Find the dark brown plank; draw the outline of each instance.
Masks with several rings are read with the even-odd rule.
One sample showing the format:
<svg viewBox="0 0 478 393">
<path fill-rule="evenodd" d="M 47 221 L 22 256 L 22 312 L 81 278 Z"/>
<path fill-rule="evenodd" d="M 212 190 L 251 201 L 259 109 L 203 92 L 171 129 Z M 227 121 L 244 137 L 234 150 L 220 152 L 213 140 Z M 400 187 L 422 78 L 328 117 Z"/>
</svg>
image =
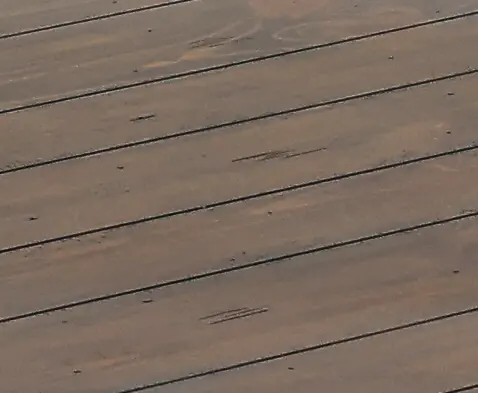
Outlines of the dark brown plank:
<svg viewBox="0 0 478 393">
<path fill-rule="evenodd" d="M 38 391 L 39 386 L 50 392 L 113 392 L 145 383 L 166 380 L 239 362 L 377 330 L 476 306 L 476 277 L 478 265 L 472 261 L 477 249 L 478 220 L 473 219 L 300 258 L 163 290 L 8 324 L 1 325 L 2 386 L 7 389 L 18 389 L 26 393 Z M 421 392 L 438 391 L 469 381 L 476 373 L 476 331 L 478 319 L 473 316 L 452 319 L 407 331 L 397 332 L 354 344 L 345 344 L 299 357 L 196 381 L 172 391 L 222 392 L 227 386 L 240 392 L 247 386 L 254 391 L 277 391 L 280 383 L 287 392 L 296 383 L 309 389 L 312 383 L 325 384 L 332 391 L 348 391 L 347 382 L 380 393 L 385 391 L 386 376 L 397 378 L 417 373 L 415 384 L 397 386 L 407 393 L 420 381 Z M 249 317 L 234 318 L 234 310 L 244 308 L 254 311 Z M 453 371 L 436 379 L 444 369 Z M 341 385 L 338 376 L 347 375 Z M 279 376 L 288 372 L 286 380 Z M 170 391 L 166 386 L 158 391 Z M 376 370 L 380 362 L 384 368 Z M 95 275 L 90 281 L 99 281 Z M 119 276 L 119 271 L 109 273 Z"/>
</svg>

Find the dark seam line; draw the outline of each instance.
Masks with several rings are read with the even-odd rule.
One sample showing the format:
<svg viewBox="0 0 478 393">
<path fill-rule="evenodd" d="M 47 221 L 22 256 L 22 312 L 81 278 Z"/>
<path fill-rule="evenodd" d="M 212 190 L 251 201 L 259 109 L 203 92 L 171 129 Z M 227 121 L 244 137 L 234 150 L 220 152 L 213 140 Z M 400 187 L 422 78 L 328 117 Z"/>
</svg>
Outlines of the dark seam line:
<svg viewBox="0 0 478 393">
<path fill-rule="evenodd" d="M 30 318 L 51 313 L 111 300 L 140 293 L 188 283 L 210 278 L 274 263 L 293 260 L 294 258 L 347 247 L 408 233 L 424 229 L 461 221 L 478 217 L 478 210 L 458 215 L 414 225 L 404 227 L 374 234 L 306 249 L 269 258 L 257 260 L 253 262 L 231 267 L 195 274 L 172 280 L 156 283 L 151 285 L 86 299 L 15 315 L 1 318 L 0 324 L 7 323 Z M 208 319 L 224 313 L 219 313 L 203 318 Z"/>
<path fill-rule="evenodd" d="M 269 190 L 253 194 L 231 198 L 224 200 L 163 213 L 156 215 L 143 217 L 135 220 L 127 221 L 95 228 L 50 238 L 6 247 L 0 249 L 0 255 L 41 246 L 114 230 L 131 227 L 151 222 L 172 218 L 172 217 L 185 215 L 247 201 L 275 195 L 282 194 L 320 185 L 375 173 L 387 170 L 395 169 L 444 157 L 477 150 L 478 144 L 473 144 L 467 146 L 429 155 L 374 167 L 318 179 L 293 185 Z"/>
<path fill-rule="evenodd" d="M 126 10 L 94 16 L 71 21 L 62 22 L 19 31 L 0 35 L 0 40 L 3 40 L 18 37 L 25 36 L 72 26 L 103 20 L 149 11 L 192 2 L 196 1 L 198 0 L 176 0 L 168 2 L 160 3 L 147 6 L 134 8 Z"/>
<path fill-rule="evenodd" d="M 169 75 L 120 85 L 114 85 L 96 89 L 77 94 L 50 99 L 29 104 L 26 104 L 0 110 L 0 115 L 67 102 L 126 90 L 130 89 L 164 82 L 217 71 L 222 71 L 231 68 L 260 62 L 290 55 L 293 55 L 349 43 L 356 42 L 385 35 L 418 28 L 443 23 L 475 16 L 478 15 L 478 10 L 464 13 L 403 26 L 357 36 L 348 37 L 340 40 L 329 42 L 271 54 L 222 64 Z"/>
<path fill-rule="evenodd" d="M 316 351 L 340 345 L 359 341 L 383 335 L 402 331 L 444 321 L 455 318 L 470 315 L 478 311 L 478 307 L 474 307 L 468 309 L 419 320 L 400 325 L 352 336 L 337 340 L 331 341 L 290 351 L 264 357 L 238 363 L 227 366 L 206 371 L 192 374 L 174 379 L 167 380 L 140 386 L 116 392 L 117 393 L 135 393 L 159 387 L 188 381 L 222 373 L 229 372 L 286 358 Z M 455 393 L 460 391 L 471 390 L 471 386 L 477 385 L 470 385 L 468 387 L 450 391 Z"/>
<path fill-rule="evenodd" d="M 465 392 L 478 389 L 478 383 L 470 385 L 469 385 L 458 388 L 443 392 L 444 393 L 458 393 Z"/>
<path fill-rule="evenodd" d="M 268 120 L 287 115 L 293 115 L 310 110 L 318 109 L 323 107 L 347 103 L 353 101 L 367 98 L 371 98 L 385 94 L 399 92 L 414 88 L 424 87 L 431 84 L 473 75 L 478 73 L 478 68 L 433 78 L 418 81 L 414 82 L 351 95 L 307 105 L 259 115 L 251 117 L 185 131 L 158 137 L 149 138 L 141 140 L 98 149 L 76 154 L 33 163 L 11 168 L 0 170 L 0 175 L 4 175 L 29 169 L 37 168 L 79 159 L 87 158 L 100 155 L 151 144 L 210 132 L 218 131 L 224 128 L 240 126 L 252 123 L 258 121 Z"/>
</svg>

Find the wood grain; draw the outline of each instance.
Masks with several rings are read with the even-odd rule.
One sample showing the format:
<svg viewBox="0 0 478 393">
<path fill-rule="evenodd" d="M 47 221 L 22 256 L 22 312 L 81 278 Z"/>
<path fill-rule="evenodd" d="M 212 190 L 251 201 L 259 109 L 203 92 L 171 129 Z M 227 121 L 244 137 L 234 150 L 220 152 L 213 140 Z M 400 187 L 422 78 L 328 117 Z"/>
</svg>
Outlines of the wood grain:
<svg viewBox="0 0 478 393">
<path fill-rule="evenodd" d="M 159 0 L 113 0 L 109 1 L 99 0 L 50 0 L 46 1 L 30 0 L 23 0 L 20 8 L 17 0 L 1 0 L 2 11 L 0 15 L 0 35 L 6 35 L 14 33 L 71 21 L 74 21 L 127 10 L 157 4 Z M 164 4 L 169 1 L 164 0 Z"/>
<path fill-rule="evenodd" d="M 4 282 L 0 287 L 0 308 L 4 316 L 69 301 L 101 295 L 211 270 L 248 263 L 259 258 L 275 256 L 311 247 L 349 239 L 458 214 L 463 211 L 477 208 L 477 191 L 473 181 L 478 162 L 475 153 L 465 153 L 414 166 L 373 174 L 313 188 L 187 215 L 43 246 L 2 256 L 1 273 Z M 24 288 L 21 297 L 12 302 L 12 296 L 20 288 Z"/>
<path fill-rule="evenodd" d="M 313 391 L 319 387 L 321 391 L 336 393 L 353 390 L 359 392 L 421 393 L 426 392 L 434 393 L 452 391 L 473 384 L 476 388 L 462 391 L 478 392 L 475 364 L 478 360 L 476 330 L 478 326 L 478 316 L 474 316 L 450 321 L 400 333 L 388 335 L 306 355 L 289 358 L 258 367 L 253 367 L 237 372 L 213 376 L 178 385 L 147 390 L 152 393 L 164 392 L 169 393 L 186 392 L 192 390 L 203 393 L 236 392 L 250 391 L 256 393 L 286 393 L 292 390 Z"/>
<path fill-rule="evenodd" d="M 469 125 L 478 121 L 477 106 L 478 76 L 463 79 L 445 82 L 423 88 L 304 113 L 287 118 L 283 117 L 214 133 L 149 146 L 7 175 L 0 177 L 0 189 L 4 190 L 0 202 L 0 211 L 3 221 L 9 224 L 0 228 L 0 246 L 6 246 L 75 232 L 143 217 L 234 198 L 322 178 L 449 150 L 477 142 L 475 129 Z"/>
<path fill-rule="evenodd" d="M 200 67 L 272 53 L 282 50 L 331 41 L 351 35 L 367 33 L 386 28 L 395 27 L 434 17 L 439 17 L 476 8 L 476 3 L 471 2 L 460 5 L 443 0 L 432 7 L 426 2 L 394 1 L 393 6 L 387 6 L 376 0 L 354 7 L 349 0 L 319 2 L 308 0 L 299 5 L 290 0 L 275 5 L 273 13 L 265 1 L 228 0 L 203 0 L 182 5 L 159 9 L 118 18 L 35 34 L 14 39 L 0 41 L 2 60 L 0 67 L 0 106 L 5 107 L 51 98 L 58 95 L 73 94 L 89 89 L 147 79 Z M 443 10 L 441 14 L 436 14 L 437 9 Z M 108 2 L 110 7 L 117 6 Z"/>
<path fill-rule="evenodd" d="M 477 1 L 421 0 L 204 0 L 88 22 L 84 18 L 155 4 L 152 0 L 0 1 L 0 391 L 28 393 L 167 393 L 278 392 L 457 393 L 478 391 L 477 362 L 478 295 L 476 289 L 478 242 L 477 137 L 478 108 Z M 421 22 L 425 25 L 348 41 L 259 61 L 258 57 Z M 255 61 L 158 83 L 159 77 L 251 58 Z M 437 23 L 436 19 L 470 11 L 474 14 Z M 72 25 L 37 31 L 43 26 L 77 20 Z M 121 85 L 121 90 L 100 95 L 101 88 Z M 62 98 L 66 101 L 45 104 L 45 100 Z M 142 87 L 124 86 L 143 81 Z"/>
<path fill-rule="evenodd" d="M 239 362 L 360 334 L 438 315 L 477 305 L 475 278 L 478 266 L 472 259 L 477 250 L 478 221 L 474 219 L 288 261 L 172 288 L 40 317 L 1 326 L 2 357 L 10 360 L 2 365 L 2 383 L 5 388 L 13 387 L 27 393 L 41 386 L 51 392 L 111 392 L 141 384 L 174 378 Z M 475 349 L 477 317 L 469 316 L 418 327 L 410 331 L 397 332 L 356 343 L 346 344 L 277 362 L 203 379 L 181 388 L 185 391 L 223 391 L 228 387 L 240 392 L 247 386 L 254 391 L 276 391 L 280 382 L 287 391 L 295 384 L 329 383 L 333 391 L 346 391 L 345 387 L 356 384 L 383 392 L 387 377 L 418 373 L 415 382 L 425 391 L 435 391 L 469 381 L 475 376 L 477 354 Z M 443 366 L 454 372 L 436 380 L 437 384 L 428 386 Z M 403 386 L 405 392 L 413 391 L 414 384 Z M 251 314 L 240 319 L 240 309 Z M 351 376 L 340 381 L 341 373 Z M 293 367 L 296 373 L 288 372 L 287 367 Z M 361 376 L 355 383 L 349 378 Z M 20 377 L 29 374 L 28 380 Z"/>
<path fill-rule="evenodd" d="M 0 116 L 0 143 L 5 151 L 1 158 L 3 168 L 35 161 L 146 138 L 158 137 L 196 128 L 302 106 L 377 89 L 466 70 L 474 65 L 478 57 L 477 52 L 467 50 L 478 38 L 478 25 L 470 19 L 360 42 L 339 48 L 331 48 L 207 75 L 90 99 L 61 104 L 46 108 Z M 131 121 L 145 115 L 154 115 L 152 119 L 137 122 Z"/>
</svg>

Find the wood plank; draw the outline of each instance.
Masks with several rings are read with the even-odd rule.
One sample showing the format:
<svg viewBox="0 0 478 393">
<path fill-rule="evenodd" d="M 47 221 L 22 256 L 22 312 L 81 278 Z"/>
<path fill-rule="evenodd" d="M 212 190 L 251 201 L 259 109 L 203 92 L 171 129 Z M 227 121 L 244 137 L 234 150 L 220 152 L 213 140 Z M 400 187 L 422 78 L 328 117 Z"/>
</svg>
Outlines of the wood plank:
<svg viewBox="0 0 478 393">
<path fill-rule="evenodd" d="M 461 386 L 476 382 L 478 307 L 476 290 L 478 213 L 476 175 L 478 145 L 470 150 L 302 189 L 143 224 L 21 250 L 0 249 L 0 381 L 5 391 L 68 393 L 207 392 L 255 390 L 259 392 L 311 391 L 316 390 L 412 393 L 466 391 Z M 470 129 L 477 119 L 476 74 L 413 90 L 248 124 L 239 127 L 95 157 L 6 174 L 0 170 L 0 189 L 6 203 L 0 206 L 0 239 L 6 242 L 40 238 L 117 219 L 220 198 L 301 181 L 370 163 L 376 165 L 475 142 Z M 467 35 L 452 22 L 447 36 L 436 26 L 419 36 L 419 45 L 411 38 L 389 42 L 394 52 L 382 61 L 360 61 L 360 56 L 382 56 L 386 50 L 348 52 L 350 61 L 332 74 L 333 64 L 314 55 L 276 63 L 284 74 L 304 73 L 287 79 L 286 88 L 276 89 L 282 80 L 264 77 L 268 71 L 257 64 L 230 80 L 195 78 L 188 91 L 178 83 L 164 84 L 184 88 L 168 105 L 182 104 L 180 93 L 194 92 L 184 108 L 193 107 L 191 126 L 275 110 L 282 105 L 301 105 L 389 80 L 375 77 L 371 70 L 398 76 L 401 82 L 426 72 L 432 75 L 476 64 L 476 54 L 450 58 L 476 41 L 478 30 Z M 165 100 L 158 84 L 151 95 L 142 97 L 141 90 L 84 101 L 75 117 L 65 117 L 79 101 L 8 115 L 1 111 L 0 120 L 24 116 L 24 129 L 1 150 L 7 164 L 23 158 L 26 162 L 116 142 L 115 138 L 140 138 L 125 131 L 126 126 L 142 126 L 147 138 L 169 113 L 154 111 Z M 302 0 L 251 0 L 254 21 L 265 20 L 281 45 L 309 33 L 309 14 L 328 8 L 325 3 Z M 62 130 L 48 128 L 62 120 L 70 132 L 80 131 L 83 117 L 105 133 L 97 139 L 90 128 L 82 134 L 84 145 L 69 142 L 60 148 L 48 146 L 46 140 Z M 369 1 L 363 6 L 394 19 L 391 10 L 402 16 L 415 9 L 412 0 Z M 134 110 L 154 109 L 123 120 L 117 132 L 108 119 L 121 113 L 122 99 L 135 99 Z M 37 137 L 43 146 L 25 149 L 18 157 L 10 152 L 35 143 L 30 114 L 43 112 Z M 178 116 L 189 117 L 179 106 L 167 128 L 166 133 L 185 129 Z M 414 224 L 473 211 L 458 218 L 412 230 Z M 426 35 L 443 38 L 442 47 L 454 46 L 445 57 Z M 185 281 L 146 290 L 144 286 L 180 277 Z M 109 115 L 91 111 L 86 106 L 102 101 Z M 194 97 L 208 103 L 209 94 L 218 97 L 212 108 L 194 103 Z M 310 74 L 330 78 L 329 82 L 305 83 Z M 30 94 L 44 86 L 39 78 L 30 85 Z M 217 271 L 215 275 L 194 280 L 192 274 Z M 440 0 L 427 4 L 427 10 L 447 2 Z M 341 11 L 354 12 L 350 1 Z M 209 91 L 208 81 L 222 87 Z M 18 129 L 7 128 L 5 140 Z M 236 96 L 233 87 L 249 92 Z M 347 71 L 364 80 L 356 83 Z M 402 227 L 401 233 L 381 232 Z M 307 60 L 322 67 L 303 66 Z M 153 118 L 136 122 L 142 114 Z M 272 355 L 277 362 L 260 360 Z M 412 62 L 396 61 L 408 55 Z M 0 88 L 9 100 L 14 95 Z M 134 293 L 119 292 L 137 287 Z"/>
<path fill-rule="evenodd" d="M 176 393 L 192 391 L 200 393 L 239 392 L 246 390 L 252 393 L 285 393 L 293 390 L 302 391 L 315 391 L 319 386 L 321 391 L 333 393 L 341 393 L 349 391 L 375 393 L 387 392 L 394 393 L 409 393 L 478 392 L 476 373 L 476 366 L 478 359 L 476 330 L 478 326 L 478 316 L 473 316 L 387 336 L 383 336 L 311 354 L 289 358 L 259 367 L 253 367 L 236 372 L 210 377 L 172 386 L 146 390 L 151 393 Z"/>
<path fill-rule="evenodd" d="M 0 116 L 0 144 L 2 148 L 1 167 L 28 163 L 38 159 L 46 159 L 150 137 L 158 137 L 190 129 L 311 104 L 348 95 L 464 70 L 476 63 L 477 53 L 469 50 L 478 37 L 478 24 L 471 19 L 447 24 L 355 43 L 346 47 L 326 49 L 217 73 L 115 94 L 56 105 L 46 108 Z M 131 121 L 143 115 L 156 116 L 146 121 Z M 391 54 L 395 56 L 393 60 L 388 59 Z"/>
<path fill-rule="evenodd" d="M 49 0 L 45 1 L 31 0 L 24 0 L 20 3 L 16 0 L 1 0 L 2 11 L 0 15 L 0 36 L 66 22 L 85 19 L 141 7 L 157 4 L 159 0 L 123 0 L 119 1 L 89 0 Z M 164 3 L 169 2 L 165 0 Z"/>
<path fill-rule="evenodd" d="M 164 380 L 327 341 L 339 339 L 477 306 L 476 277 L 478 265 L 472 261 L 477 249 L 478 220 L 473 219 L 283 262 L 155 292 L 2 325 L 0 337 L 2 366 L 2 384 L 8 391 L 14 388 L 26 393 L 38 391 L 39 386 L 50 392 L 111 392 L 141 384 Z M 384 362 L 390 374 L 382 374 L 381 388 L 389 376 L 421 370 L 420 375 L 434 375 L 445 368 L 453 371 L 453 378 L 435 379 L 436 389 L 452 387 L 476 375 L 476 333 L 478 318 L 469 316 L 419 328 L 410 332 L 398 332 L 359 343 L 343 345 L 275 363 L 220 376 L 179 387 L 183 391 L 218 391 L 241 380 L 255 391 L 274 391 L 276 377 L 290 366 L 297 370 L 291 380 L 311 383 L 330 376 L 330 387 L 339 382 L 333 370 L 342 363 L 341 371 L 349 370 L 351 377 L 367 370 L 372 371 L 378 362 Z M 258 312 L 246 318 L 227 319 L 227 310 L 247 308 Z M 378 380 L 366 373 L 358 382 L 365 385 Z M 420 191 L 426 200 L 430 195 L 422 187 Z M 323 364 L 327 373 L 317 373 Z M 237 391 L 243 391 L 244 385 L 237 384 Z M 208 317 L 221 312 L 226 314 Z"/>
<path fill-rule="evenodd" d="M 470 209 L 477 209 L 478 190 L 474 181 L 478 164 L 476 153 L 472 152 L 443 158 L 413 166 L 358 177 L 273 197 L 263 198 L 229 206 L 94 235 L 2 255 L 0 295 L 0 315 L 5 317 L 41 308 L 152 284 L 208 271 L 246 264 L 256 260 L 350 239 L 455 215 Z M 18 288 L 22 288 L 22 295 L 17 298 Z"/>
<path fill-rule="evenodd" d="M 247 195 L 344 173 L 444 151 L 474 143 L 477 134 L 472 126 L 478 119 L 478 75 L 458 80 L 447 81 L 422 89 L 405 91 L 391 95 L 304 113 L 294 116 L 247 125 L 220 133 L 203 135 L 100 156 L 16 173 L 0 177 L 1 200 L 0 209 L 3 225 L 0 225 L 0 247 L 38 240 L 184 208 L 198 206 L 243 195 Z M 256 160 L 242 158 L 257 156 Z"/>
<path fill-rule="evenodd" d="M 264 0 L 231 0 L 226 2 L 219 0 L 204 0 L 196 2 L 145 12 L 38 34 L 0 41 L 2 60 L 0 67 L 0 105 L 7 107 L 26 102 L 34 102 L 59 95 L 72 94 L 91 88 L 152 78 L 162 75 L 278 51 L 341 38 L 345 35 L 371 32 L 381 28 L 394 27 L 442 15 L 435 12 L 441 8 L 444 15 L 475 9 L 476 3 L 460 5 L 443 0 L 432 6 L 425 1 L 414 3 L 407 0 L 395 1 L 387 7 L 377 0 L 359 7 L 354 7 L 349 0 L 329 2 L 302 1 L 300 7 L 289 0 L 271 9 Z"/>
<path fill-rule="evenodd" d="M 218 0 L 206 0 L 111 19 L 22 37 L 18 39 L 0 41 L 0 49 L 5 58 L 0 67 L 0 74 L 2 78 L 0 102 L 4 108 L 25 101 L 29 102 L 65 93 L 73 93 L 77 91 L 106 84 L 113 84 L 146 78 L 154 73 L 155 64 L 174 62 L 192 50 L 191 46 L 193 41 L 218 34 L 246 33 L 253 29 L 258 21 L 251 21 L 251 15 L 245 12 L 241 1 L 238 8 L 234 2 L 222 2 Z"/>
</svg>

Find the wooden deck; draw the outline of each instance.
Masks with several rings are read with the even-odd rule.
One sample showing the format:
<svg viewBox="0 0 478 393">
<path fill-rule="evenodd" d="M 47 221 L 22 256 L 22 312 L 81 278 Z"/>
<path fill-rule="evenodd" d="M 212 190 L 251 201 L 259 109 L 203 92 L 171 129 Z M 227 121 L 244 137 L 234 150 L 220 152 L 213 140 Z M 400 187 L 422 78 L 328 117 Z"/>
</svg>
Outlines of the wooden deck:
<svg viewBox="0 0 478 393">
<path fill-rule="evenodd" d="M 182 0 L 159 3 L 155 0 L 0 0 L 0 393 L 267 393 L 312 392 L 337 393 L 478 393 L 478 0 L 333 0 Z"/>
</svg>

